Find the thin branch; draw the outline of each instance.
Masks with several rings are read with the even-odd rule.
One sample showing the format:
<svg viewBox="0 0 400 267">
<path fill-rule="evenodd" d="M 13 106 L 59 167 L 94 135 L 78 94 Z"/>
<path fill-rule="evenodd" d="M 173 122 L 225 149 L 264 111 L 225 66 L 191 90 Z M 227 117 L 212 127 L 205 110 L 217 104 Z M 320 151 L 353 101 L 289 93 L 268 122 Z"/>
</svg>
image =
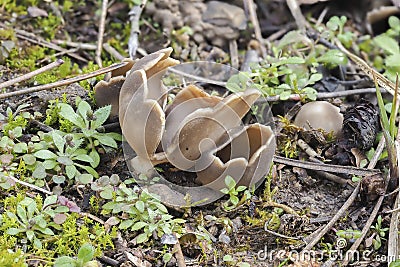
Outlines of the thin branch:
<svg viewBox="0 0 400 267">
<path fill-rule="evenodd" d="M 384 199 L 384 195 L 383 195 L 378 198 L 378 199 L 370 216 L 364 226 L 360 234 L 360 236 L 353 244 L 349 250 L 350 251 L 356 251 L 361 243 L 364 239 L 376 217 L 382 204 Z M 343 261 L 341 266 L 346 266 L 350 263 L 349 262 L 353 260 L 353 253 L 350 253 L 350 256 L 345 258 L 345 260 Z M 385 190 L 386 192 L 387 188 L 390 178 L 390 175 L 389 173 L 385 182 Z"/>
<path fill-rule="evenodd" d="M 294 0 L 286 0 L 288 6 L 290 10 L 292 15 L 294 18 L 299 29 L 303 31 L 306 29 L 307 23 L 307 22 L 301 11 L 298 1 Z"/>
<path fill-rule="evenodd" d="M 323 171 L 334 173 L 340 173 L 354 175 L 364 176 L 369 175 L 376 174 L 380 172 L 379 170 L 371 169 L 359 168 L 351 166 L 344 166 L 328 164 L 323 164 L 312 162 L 308 162 L 292 159 L 290 159 L 278 156 L 274 156 L 274 162 L 283 164 L 296 167 L 308 169 L 312 170 Z"/>
<path fill-rule="evenodd" d="M 136 5 L 131 9 L 129 13 L 131 25 L 130 37 L 128 43 L 128 45 L 129 55 L 132 59 L 136 57 L 136 52 L 138 48 L 139 44 L 138 43 L 138 37 L 140 33 L 139 24 L 139 20 L 142 12 L 147 2 L 147 0 L 142 0 L 142 1 L 141 5 Z"/>
<path fill-rule="evenodd" d="M 266 58 L 267 54 L 267 52 L 264 44 L 264 40 L 262 36 L 260 27 L 255 8 L 255 4 L 253 0 L 244 0 L 244 5 L 247 9 L 250 17 L 250 20 L 254 28 L 254 30 L 255 36 L 260 45 L 260 48 L 263 58 Z"/>
<path fill-rule="evenodd" d="M 108 5 L 108 0 L 103 0 L 102 5 L 102 11 L 100 19 L 98 34 L 98 38 L 96 51 L 95 56 L 96 63 L 101 67 L 102 67 L 101 52 L 102 52 L 103 44 L 103 39 L 104 35 L 106 18 Z"/>
<path fill-rule="evenodd" d="M 360 186 L 361 184 L 359 181 L 356 186 L 352 193 L 343 205 L 331 220 L 320 230 L 318 230 L 318 232 L 312 241 L 310 241 L 302 251 L 301 253 L 304 253 L 310 251 L 319 241 L 334 225 L 344 214 L 349 207 L 350 207 L 357 197 L 360 190 Z M 379 157 L 383 150 L 385 143 L 383 138 L 382 138 L 375 152 L 375 153 L 368 166 L 368 169 L 373 169 L 378 161 Z"/>
<path fill-rule="evenodd" d="M 33 71 L 26 74 L 20 76 L 11 80 L 5 81 L 7 82 L 0 83 L 0 89 L 5 88 L 14 84 L 17 83 L 27 80 L 39 74 L 57 67 L 63 64 L 65 62 L 61 59 L 57 59 L 57 60 L 45 66 Z"/>
<path fill-rule="evenodd" d="M 41 192 L 48 195 L 52 195 L 54 193 L 44 189 L 37 186 L 20 180 L 14 177 L 10 176 L 8 177 L 13 180 L 15 182 L 28 187 Z"/>
<path fill-rule="evenodd" d="M 100 69 L 90 73 L 84 74 L 78 76 L 63 80 L 48 84 L 33 87 L 24 89 L 18 91 L 0 94 L 0 99 L 4 99 L 15 96 L 32 93 L 67 85 L 94 77 L 120 68 L 126 65 L 127 63 L 128 62 L 124 62 L 120 63 L 114 64 L 108 67 Z"/>
</svg>

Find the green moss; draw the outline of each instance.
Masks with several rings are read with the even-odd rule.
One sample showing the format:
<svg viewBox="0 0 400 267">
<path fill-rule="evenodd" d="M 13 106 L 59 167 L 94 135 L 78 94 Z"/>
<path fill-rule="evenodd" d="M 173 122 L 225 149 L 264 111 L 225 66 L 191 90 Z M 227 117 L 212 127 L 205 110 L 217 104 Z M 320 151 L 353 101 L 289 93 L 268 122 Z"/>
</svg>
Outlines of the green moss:
<svg viewBox="0 0 400 267">
<path fill-rule="evenodd" d="M 7 249 L 4 249 L 0 250 L 0 266 L 7 267 L 23 267 L 28 266 L 25 261 L 25 256 L 21 250 L 19 248 L 16 252 Z"/>
<path fill-rule="evenodd" d="M 24 48 L 15 48 L 11 51 L 9 56 L 6 61 L 7 68 L 18 70 L 20 72 L 28 72 L 37 69 L 36 65 L 39 60 L 43 59 L 47 56 L 49 56 L 49 51 L 45 48 L 38 46 L 32 46 Z"/>
<path fill-rule="evenodd" d="M 40 74 L 34 77 L 34 79 L 37 83 L 42 84 L 46 84 L 54 82 L 68 77 L 75 74 L 79 73 L 79 67 L 76 63 L 72 63 L 70 58 L 66 57 L 63 57 L 64 63 L 57 68 L 51 70 Z"/>
<path fill-rule="evenodd" d="M 19 15 L 26 15 L 27 13 L 27 8 L 25 7 L 33 6 L 37 6 L 39 1 L 37 0 L 16 0 L 18 1 L 12 0 L 0 0 L 0 7 L 3 7 L 6 12 L 10 14 L 12 13 L 16 13 Z"/>
<path fill-rule="evenodd" d="M 34 24 L 43 31 L 41 35 L 48 40 L 53 40 L 57 32 L 61 25 L 61 19 L 57 16 L 56 16 L 51 13 L 49 13 L 47 17 L 41 17 L 37 18 Z"/>
<path fill-rule="evenodd" d="M 82 220 L 78 218 L 78 215 L 74 213 L 68 216 L 67 220 L 62 224 L 62 231 L 58 237 L 59 237 L 54 243 L 54 252 L 58 255 L 74 256 L 82 245 L 86 243 L 90 243 L 96 248 L 95 252 L 95 256 L 99 256 L 108 248 L 114 248 L 112 238 L 116 237 L 116 230 L 111 231 L 111 233 L 107 233 L 104 227 L 98 224 L 87 218 L 83 218 L 83 225 Z"/>
<path fill-rule="evenodd" d="M 11 40 L 15 41 L 16 39 L 14 30 L 11 28 L 7 29 L 0 29 L 0 40 Z"/>
</svg>

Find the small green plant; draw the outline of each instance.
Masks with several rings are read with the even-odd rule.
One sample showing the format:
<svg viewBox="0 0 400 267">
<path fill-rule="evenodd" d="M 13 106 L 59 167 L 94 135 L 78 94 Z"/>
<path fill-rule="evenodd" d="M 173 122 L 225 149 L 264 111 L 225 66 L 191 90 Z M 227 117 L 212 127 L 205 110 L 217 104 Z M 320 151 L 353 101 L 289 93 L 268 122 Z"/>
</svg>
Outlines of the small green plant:
<svg viewBox="0 0 400 267">
<path fill-rule="evenodd" d="M 101 177 L 91 184 L 91 189 L 95 191 L 99 192 L 99 196 L 104 199 L 109 200 L 113 199 L 114 196 L 117 189 L 117 187 L 120 183 L 120 180 L 118 174 L 114 174 L 109 177 L 107 176 L 103 176 Z"/>
<path fill-rule="evenodd" d="M 102 133 L 97 130 L 109 117 L 111 110 L 111 106 L 105 106 L 93 112 L 91 106 L 87 102 L 77 98 L 76 102 L 77 108 L 76 113 L 69 104 L 63 103 L 58 103 L 58 107 L 60 108 L 59 115 L 63 118 L 71 122 L 75 127 L 73 135 L 75 139 L 84 139 L 86 144 L 86 148 L 89 152 L 89 156 L 94 160 L 90 163 L 93 168 L 97 167 L 100 161 L 100 156 L 96 148 L 100 145 L 106 147 L 117 148 L 116 140 L 121 141 L 122 139 L 121 135 L 116 133 Z"/>
<path fill-rule="evenodd" d="M 385 69 L 384 75 L 388 77 L 391 81 L 395 81 L 396 77 L 396 73 L 400 73 L 400 66 L 399 62 L 400 58 L 400 47 L 397 41 L 398 36 L 400 36 L 400 32 L 398 32 L 398 28 L 400 27 L 400 23 L 399 19 L 395 17 L 392 17 L 388 20 L 392 27 L 385 33 L 381 34 L 377 36 L 373 39 L 373 43 L 384 51 L 385 56 L 383 60 L 384 66 L 384 71 Z"/>
<path fill-rule="evenodd" d="M 128 188 L 125 183 L 121 183 L 113 194 L 113 200 L 107 203 L 102 206 L 102 214 L 109 214 L 107 213 L 119 214 L 120 221 L 119 226 L 120 229 L 129 229 L 133 231 L 141 231 L 141 233 L 137 235 L 136 240 L 137 243 L 142 243 L 147 242 L 154 232 L 159 237 L 165 234 L 178 233 L 178 234 L 183 231 L 181 225 L 186 221 L 182 219 L 173 219 L 164 205 L 153 195 L 148 192 L 147 189 L 142 189 L 137 186 L 132 188 Z"/>
<path fill-rule="evenodd" d="M 225 177 L 225 183 L 227 187 L 220 190 L 223 194 L 229 195 L 229 200 L 223 203 L 223 208 L 227 211 L 233 210 L 235 208 L 241 203 L 242 203 L 247 200 L 250 199 L 251 195 L 250 191 L 245 189 L 248 187 L 244 186 L 237 186 L 235 180 L 229 175 Z M 243 195 L 240 202 L 239 201 L 239 193 L 243 191 Z"/>
<path fill-rule="evenodd" d="M 3 230 L 9 235 L 21 237 L 25 237 L 37 248 L 42 248 L 42 243 L 41 239 L 45 237 L 54 236 L 54 228 L 58 228 L 57 223 L 59 223 L 60 216 L 64 218 L 64 213 L 69 211 L 67 207 L 60 206 L 55 209 L 51 206 L 57 202 L 57 196 L 48 196 L 42 204 L 41 198 L 34 199 L 27 197 L 16 203 L 16 207 L 9 207 L 5 206 L 6 211 L 1 218 L 1 224 L 7 224 L 12 226 Z M 10 225 L 10 221 L 15 222 Z"/>
<path fill-rule="evenodd" d="M 385 238 L 386 232 L 390 229 L 388 228 L 382 228 L 382 218 L 380 215 L 377 217 L 377 221 L 375 225 L 373 226 L 371 226 L 371 230 L 376 234 L 374 239 L 372 241 L 375 250 L 378 250 L 382 245 L 382 240 L 386 240 Z"/>
<path fill-rule="evenodd" d="M 54 267 L 64 267 L 68 266 L 75 267 L 95 267 L 99 266 L 99 265 L 96 260 L 93 260 L 94 255 L 95 251 L 94 247 L 90 244 L 89 243 L 85 243 L 79 250 L 76 259 L 72 257 L 68 256 L 62 256 L 56 259 L 54 263 Z"/>
<path fill-rule="evenodd" d="M 44 179 L 47 175 L 46 170 L 52 170 L 55 172 L 52 176 L 53 181 L 58 184 L 63 183 L 65 179 L 64 173 L 70 179 L 75 178 L 78 183 L 86 184 L 92 181 L 93 177 L 98 178 L 98 174 L 91 166 L 85 165 L 79 162 L 93 163 L 93 159 L 86 149 L 79 148 L 83 142 L 83 139 L 75 139 L 76 136 L 69 134 L 63 136 L 57 131 L 50 132 L 50 134 L 55 147 L 54 152 L 48 149 L 43 149 L 36 152 L 32 155 L 37 159 L 32 161 L 34 165 L 33 177 L 39 179 Z M 88 173 L 81 173 L 82 170 Z"/>
<path fill-rule="evenodd" d="M 22 131 L 26 128 L 29 119 L 33 118 L 33 116 L 28 112 L 22 111 L 26 108 L 30 106 L 27 104 L 23 104 L 19 106 L 18 106 L 16 110 L 14 111 L 9 107 L 7 108 L 6 113 L 7 116 L 5 116 L 0 113 L 0 121 L 6 122 L 2 125 L 2 133 L 7 136 L 14 139 L 15 138 L 20 137 L 21 134 L 22 136 Z"/>
<path fill-rule="evenodd" d="M 354 38 L 354 33 L 351 31 L 346 31 L 345 32 L 344 27 L 347 21 L 347 17 L 345 16 L 337 17 L 339 16 L 332 16 L 326 24 L 327 27 L 330 31 L 324 33 L 325 37 L 329 39 L 338 38 L 344 46 L 348 48 L 352 45 Z"/>
</svg>

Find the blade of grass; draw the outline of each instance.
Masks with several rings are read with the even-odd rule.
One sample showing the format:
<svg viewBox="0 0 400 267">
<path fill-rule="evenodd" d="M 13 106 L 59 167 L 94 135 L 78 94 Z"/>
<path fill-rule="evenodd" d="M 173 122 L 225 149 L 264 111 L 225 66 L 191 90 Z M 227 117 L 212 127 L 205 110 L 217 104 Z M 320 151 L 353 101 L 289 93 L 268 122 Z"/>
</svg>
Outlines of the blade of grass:
<svg viewBox="0 0 400 267">
<path fill-rule="evenodd" d="M 384 104 L 381 92 L 380 92 L 378 84 L 375 76 L 373 72 L 374 81 L 376 89 L 377 88 L 376 92 L 378 103 L 379 108 L 380 112 L 381 124 L 382 122 L 383 128 L 387 131 L 389 131 L 390 127 L 389 121 L 387 115 L 384 105 Z"/>
<path fill-rule="evenodd" d="M 398 90 L 399 80 L 398 73 L 396 73 L 396 80 L 395 93 L 393 97 L 392 105 L 391 110 L 391 114 L 389 119 L 390 123 L 390 134 L 394 140 L 396 135 L 396 131 L 395 120 L 397 116 L 398 108 Z"/>
</svg>

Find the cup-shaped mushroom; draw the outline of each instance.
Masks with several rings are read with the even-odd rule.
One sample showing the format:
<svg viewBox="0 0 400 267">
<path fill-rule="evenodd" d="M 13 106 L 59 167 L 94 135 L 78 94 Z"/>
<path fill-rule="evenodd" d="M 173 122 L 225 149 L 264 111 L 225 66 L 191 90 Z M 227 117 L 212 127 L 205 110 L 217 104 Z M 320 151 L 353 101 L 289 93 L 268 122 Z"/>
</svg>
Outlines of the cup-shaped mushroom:
<svg viewBox="0 0 400 267">
<path fill-rule="evenodd" d="M 123 60 L 129 63 L 123 67 L 112 72 L 112 77 L 109 82 L 99 82 L 95 87 L 95 98 L 98 105 L 101 106 L 112 104 L 112 115 L 116 115 L 116 112 L 120 110 L 119 108 L 120 94 L 123 94 L 122 98 L 129 100 L 134 94 L 137 89 L 142 84 L 133 84 L 128 78 L 129 76 L 125 79 L 124 75 L 134 72 L 141 69 L 145 71 L 146 82 L 148 83 L 148 88 L 150 88 L 149 94 L 154 98 L 159 96 L 158 101 L 163 108 L 166 102 L 166 98 L 165 89 L 161 81 L 161 77 L 169 66 L 173 66 L 179 63 L 179 61 L 169 58 L 173 48 L 166 48 L 153 53 L 135 61 L 127 59 Z M 122 88 L 125 83 L 127 83 L 123 90 Z M 125 110 L 125 106 L 122 110 Z"/>
<path fill-rule="evenodd" d="M 157 100 L 150 97 L 149 90 L 146 78 L 145 70 L 141 69 L 130 73 L 122 88 L 123 91 L 125 86 L 138 86 L 134 94 L 128 99 L 120 99 L 120 123 L 123 135 L 138 156 L 147 158 L 155 152 L 159 144 L 164 130 L 165 120 L 165 116 L 163 111 Z M 128 80 L 131 84 L 127 84 Z"/>
<path fill-rule="evenodd" d="M 169 146 L 165 150 L 169 162 L 181 170 L 189 170 L 194 167 L 195 161 L 199 159 L 202 153 L 205 153 L 219 146 L 218 142 L 225 133 L 240 125 L 243 117 L 250 109 L 251 105 L 259 98 L 260 92 L 255 89 L 247 89 L 246 91 L 228 96 L 216 105 L 212 107 L 200 108 L 189 114 L 180 122 L 176 132 L 169 137 L 171 141 Z M 176 106 L 173 111 L 179 109 Z"/>
<path fill-rule="evenodd" d="M 274 134 L 270 127 L 256 123 L 245 127 L 243 131 L 238 135 L 232 138 L 230 142 L 224 141 L 222 146 L 215 151 L 207 154 L 208 157 L 212 158 L 212 163 L 205 168 L 200 166 L 202 170 L 197 171 L 197 182 L 207 186 L 215 190 L 219 190 L 226 187 L 225 182 L 225 177 L 229 175 L 240 185 L 251 186 L 259 182 L 268 173 L 276 147 Z"/>
<path fill-rule="evenodd" d="M 173 139 L 175 135 L 179 132 L 179 128 L 181 124 L 186 118 L 188 116 L 194 112 L 199 109 L 206 108 L 211 108 L 215 106 L 222 101 L 222 98 L 216 96 L 212 96 L 207 93 L 203 90 L 199 88 L 194 85 L 189 85 L 180 91 L 175 97 L 172 103 L 167 106 L 165 113 L 166 117 L 166 121 L 165 132 L 162 138 L 162 147 L 166 149 L 166 148 L 170 146 Z"/>
<path fill-rule="evenodd" d="M 294 123 L 295 125 L 309 130 L 310 126 L 314 129 L 322 129 L 327 132 L 333 131 L 335 135 L 339 134 L 341 132 L 343 121 L 343 116 L 340 112 L 339 108 L 326 101 L 313 101 L 315 102 L 310 102 L 302 106 L 295 119 Z"/>
<path fill-rule="evenodd" d="M 117 77 L 111 78 L 109 82 L 103 81 L 98 82 L 95 87 L 95 96 L 96 104 L 101 107 L 102 106 L 111 105 L 112 107 L 110 115 L 114 116 L 118 115 L 119 109 L 119 97 L 120 91 L 122 86 L 125 81 L 125 77 L 119 76 Z"/>
</svg>

